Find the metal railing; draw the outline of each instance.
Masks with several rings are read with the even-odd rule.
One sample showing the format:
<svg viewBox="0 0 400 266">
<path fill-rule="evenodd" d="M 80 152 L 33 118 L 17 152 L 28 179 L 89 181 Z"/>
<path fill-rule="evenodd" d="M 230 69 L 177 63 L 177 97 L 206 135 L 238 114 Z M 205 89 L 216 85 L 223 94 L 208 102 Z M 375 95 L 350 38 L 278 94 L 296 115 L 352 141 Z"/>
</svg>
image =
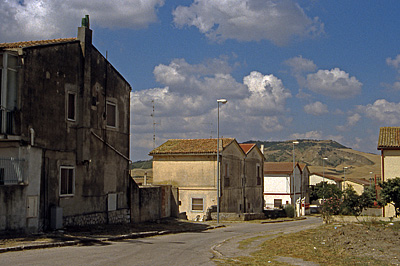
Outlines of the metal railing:
<svg viewBox="0 0 400 266">
<path fill-rule="evenodd" d="M 24 164 L 25 160 L 13 158 L 9 158 L 0 158 L 0 185 L 11 185 L 22 184 L 26 183 L 24 172 Z"/>
</svg>

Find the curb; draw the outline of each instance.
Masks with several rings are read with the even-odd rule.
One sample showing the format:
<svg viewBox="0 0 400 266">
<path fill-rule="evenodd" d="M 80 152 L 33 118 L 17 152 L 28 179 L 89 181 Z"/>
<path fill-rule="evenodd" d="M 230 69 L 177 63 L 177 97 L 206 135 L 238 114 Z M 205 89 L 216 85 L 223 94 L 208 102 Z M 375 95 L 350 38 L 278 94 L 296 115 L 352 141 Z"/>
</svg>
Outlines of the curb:
<svg viewBox="0 0 400 266">
<path fill-rule="evenodd" d="M 206 231 L 223 227 L 226 225 L 218 225 L 216 226 L 210 226 L 204 229 L 176 230 L 178 231 L 157 231 L 141 232 L 115 236 L 110 237 L 98 238 L 84 238 L 77 240 L 71 240 L 63 241 L 52 243 L 32 244 L 2 248 L 0 248 L 0 253 L 10 252 L 15 251 L 38 249 L 51 248 L 58 247 L 71 246 L 88 243 L 98 243 L 110 241 L 115 241 L 127 239 L 132 239 L 149 237 L 159 235 L 174 234 L 188 232 L 193 232 Z"/>
<path fill-rule="evenodd" d="M 299 217 L 301 218 L 293 219 L 278 220 L 276 221 L 267 221 L 261 222 L 261 224 L 272 223 L 290 222 L 293 222 L 308 219 L 305 217 Z"/>
</svg>

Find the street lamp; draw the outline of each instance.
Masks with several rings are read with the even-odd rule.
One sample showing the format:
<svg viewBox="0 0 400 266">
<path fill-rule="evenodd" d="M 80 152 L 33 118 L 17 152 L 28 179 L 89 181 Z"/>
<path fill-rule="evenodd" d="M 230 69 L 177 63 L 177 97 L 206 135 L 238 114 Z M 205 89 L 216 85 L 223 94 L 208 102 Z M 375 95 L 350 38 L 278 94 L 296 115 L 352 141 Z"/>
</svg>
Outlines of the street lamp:
<svg viewBox="0 0 400 266">
<path fill-rule="evenodd" d="M 218 112 L 217 119 L 217 223 L 219 223 L 220 202 L 220 171 L 219 154 L 219 150 L 220 146 L 219 141 L 219 113 L 220 103 L 224 104 L 228 103 L 226 99 L 218 99 L 217 102 L 217 114 Z"/>
<path fill-rule="evenodd" d="M 295 144 L 299 144 L 299 142 L 298 141 L 294 141 L 292 142 L 293 146 L 293 176 L 292 174 L 293 178 L 293 185 L 291 185 L 293 189 L 293 192 L 292 203 L 294 207 L 295 211 L 295 217 L 296 215 L 296 208 L 295 191 L 296 187 L 295 186 L 295 147 L 294 149 Z"/>
<path fill-rule="evenodd" d="M 346 189 L 345 182 L 346 181 L 345 174 L 346 169 L 348 169 L 348 167 L 343 167 L 344 173 L 344 180 L 343 185 L 344 189 L 342 190 L 345 190 Z"/>
<path fill-rule="evenodd" d="M 325 161 L 329 159 L 326 157 L 324 157 L 323 160 L 323 200 L 325 200 L 325 192 L 324 188 L 325 184 L 325 170 L 324 172 L 325 165 Z"/>
</svg>

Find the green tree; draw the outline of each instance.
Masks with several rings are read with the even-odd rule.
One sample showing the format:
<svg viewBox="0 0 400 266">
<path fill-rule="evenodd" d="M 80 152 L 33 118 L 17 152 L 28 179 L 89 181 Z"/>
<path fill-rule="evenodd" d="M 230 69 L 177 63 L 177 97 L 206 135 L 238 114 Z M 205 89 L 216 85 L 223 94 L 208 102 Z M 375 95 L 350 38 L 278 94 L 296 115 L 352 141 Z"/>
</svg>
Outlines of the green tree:
<svg viewBox="0 0 400 266">
<path fill-rule="evenodd" d="M 329 184 L 326 182 L 321 182 L 317 184 L 316 184 L 310 194 L 310 199 L 312 200 L 325 199 L 334 197 L 335 198 L 341 198 L 342 194 L 341 190 L 334 184 Z"/>
<path fill-rule="evenodd" d="M 347 187 L 343 193 L 343 200 L 341 208 L 341 213 L 345 215 L 352 215 L 359 216 L 362 212 L 365 209 L 373 206 L 374 205 L 375 197 L 375 193 L 374 189 L 370 187 L 366 188 L 362 194 L 358 195 L 351 185 L 350 187 Z"/>
<path fill-rule="evenodd" d="M 393 205 L 395 209 L 395 213 L 396 217 L 400 214 L 400 178 L 396 176 L 396 178 L 386 180 L 386 181 L 380 183 L 381 190 L 380 191 L 380 204 L 384 205 L 388 204 L 392 204 Z"/>
</svg>

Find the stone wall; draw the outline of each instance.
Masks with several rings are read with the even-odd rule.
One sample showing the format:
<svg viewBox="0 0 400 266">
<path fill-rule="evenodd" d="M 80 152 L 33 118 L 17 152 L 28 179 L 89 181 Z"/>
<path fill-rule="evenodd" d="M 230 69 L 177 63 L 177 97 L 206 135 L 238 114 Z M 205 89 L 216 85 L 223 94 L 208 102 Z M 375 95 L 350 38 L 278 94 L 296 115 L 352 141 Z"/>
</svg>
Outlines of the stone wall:
<svg viewBox="0 0 400 266">
<path fill-rule="evenodd" d="M 110 211 L 108 213 L 102 212 L 87 214 L 63 217 L 63 226 L 80 226 L 100 224 L 121 224 L 130 222 L 130 213 L 129 209 L 120 209 L 122 210 Z"/>
</svg>

